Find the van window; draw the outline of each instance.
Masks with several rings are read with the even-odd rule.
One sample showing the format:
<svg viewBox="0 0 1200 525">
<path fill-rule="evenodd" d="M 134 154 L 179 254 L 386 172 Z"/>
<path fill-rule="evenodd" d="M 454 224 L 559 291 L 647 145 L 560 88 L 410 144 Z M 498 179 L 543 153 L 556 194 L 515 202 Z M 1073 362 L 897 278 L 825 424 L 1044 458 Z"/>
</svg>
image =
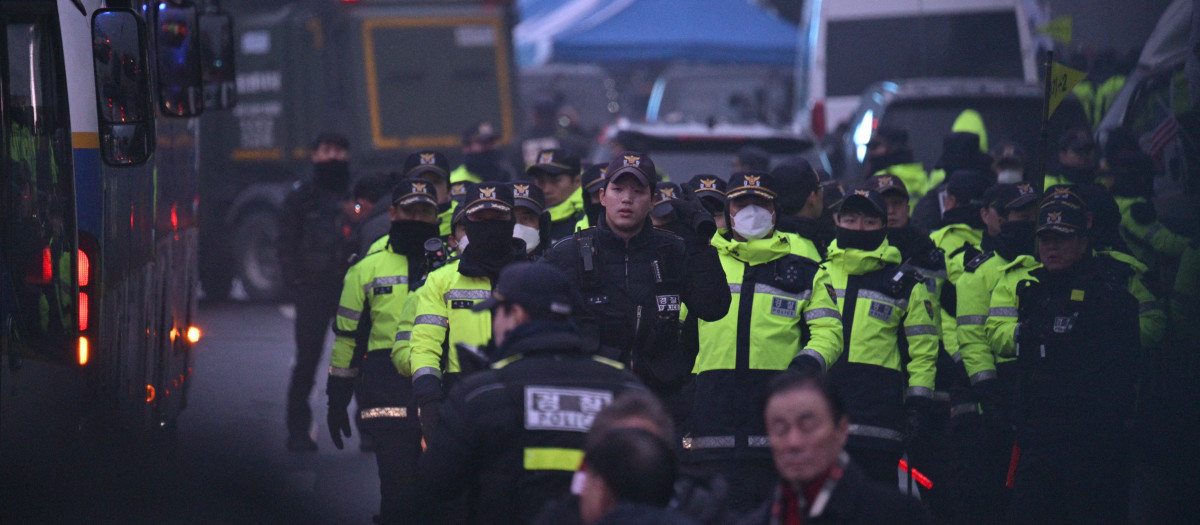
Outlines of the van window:
<svg viewBox="0 0 1200 525">
<path fill-rule="evenodd" d="M 827 25 L 826 56 L 826 97 L 858 96 L 873 82 L 894 79 L 932 77 L 978 77 L 1023 78 L 1022 53 L 1015 11 L 829 21 Z"/>
</svg>

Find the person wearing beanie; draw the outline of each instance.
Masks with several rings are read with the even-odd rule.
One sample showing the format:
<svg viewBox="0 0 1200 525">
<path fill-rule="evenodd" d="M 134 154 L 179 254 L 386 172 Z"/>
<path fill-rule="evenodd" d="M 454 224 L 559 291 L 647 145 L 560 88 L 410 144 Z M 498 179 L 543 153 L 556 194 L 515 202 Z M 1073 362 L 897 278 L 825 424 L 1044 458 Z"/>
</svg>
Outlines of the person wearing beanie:
<svg viewBox="0 0 1200 525">
<path fill-rule="evenodd" d="M 750 171 L 733 174 L 726 191 L 726 212 L 729 229 L 720 231 L 711 239 L 720 259 L 726 286 L 734 296 L 726 315 L 718 319 L 702 319 L 698 324 L 699 350 L 695 360 L 695 399 L 692 416 L 692 438 L 684 443 L 694 461 L 722 475 L 730 483 L 730 508 L 735 512 L 747 512 L 770 494 L 774 473 L 761 419 L 745 417 L 761 408 L 766 383 L 796 359 L 819 375 L 842 354 L 842 327 L 830 284 L 818 278 L 820 267 L 815 260 L 797 255 L 792 243 L 795 237 L 776 230 L 778 191 L 770 174 Z"/>
<path fill-rule="evenodd" d="M 777 203 L 778 221 L 777 228 L 782 232 L 789 235 L 795 254 L 817 261 L 823 260 L 827 246 L 820 233 L 819 222 L 824 210 L 823 190 L 818 173 L 807 160 L 795 157 L 775 168 L 771 174 L 779 196 Z"/>
</svg>

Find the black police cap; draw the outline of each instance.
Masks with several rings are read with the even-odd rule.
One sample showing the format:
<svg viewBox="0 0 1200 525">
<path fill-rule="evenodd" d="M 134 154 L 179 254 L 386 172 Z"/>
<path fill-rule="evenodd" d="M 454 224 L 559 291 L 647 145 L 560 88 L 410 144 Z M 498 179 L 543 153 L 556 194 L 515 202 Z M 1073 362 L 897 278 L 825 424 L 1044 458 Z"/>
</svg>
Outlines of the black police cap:
<svg viewBox="0 0 1200 525">
<path fill-rule="evenodd" d="M 484 181 L 484 182 L 468 184 L 465 189 L 465 196 L 463 202 L 464 216 L 480 211 L 490 209 L 508 213 L 513 212 L 514 200 L 513 191 L 507 183 L 493 181 Z"/>
<path fill-rule="evenodd" d="M 472 306 L 472 310 L 476 312 L 491 310 L 502 304 L 519 304 L 533 317 L 562 316 L 571 316 L 578 301 L 578 294 L 572 283 L 562 271 L 550 264 L 539 262 L 534 263 L 524 262 L 509 265 L 501 271 L 491 297 Z"/>
<path fill-rule="evenodd" d="M 534 184 L 527 182 L 516 182 L 511 184 L 513 190 L 514 206 L 526 208 L 539 215 L 546 209 L 546 203 L 543 190 Z"/>
<path fill-rule="evenodd" d="M 732 174 L 726 192 L 726 202 L 740 197 L 752 195 L 762 197 L 774 202 L 778 195 L 775 189 L 775 181 L 771 174 L 760 171 L 745 171 Z"/>
<path fill-rule="evenodd" d="M 416 178 L 407 178 L 398 182 L 395 186 L 392 193 L 392 204 L 396 206 L 408 206 L 420 203 L 426 203 L 436 207 L 437 201 L 435 191 L 427 180 Z"/>
<path fill-rule="evenodd" d="M 416 177 L 424 173 L 434 173 L 444 180 L 449 180 L 450 167 L 449 162 L 445 155 L 435 151 L 426 150 L 417 152 L 412 154 L 407 157 L 404 166 L 403 173 L 405 178 Z"/>
<path fill-rule="evenodd" d="M 535 163 L 526 170 L 527 175 L 532 177 L 541 172 L 552 176 L 565 175 L 579 175 L 581 168 L 581 163 L 578 157 L 566 149 L 547 149 L 539 152 Z"/>
</svg>

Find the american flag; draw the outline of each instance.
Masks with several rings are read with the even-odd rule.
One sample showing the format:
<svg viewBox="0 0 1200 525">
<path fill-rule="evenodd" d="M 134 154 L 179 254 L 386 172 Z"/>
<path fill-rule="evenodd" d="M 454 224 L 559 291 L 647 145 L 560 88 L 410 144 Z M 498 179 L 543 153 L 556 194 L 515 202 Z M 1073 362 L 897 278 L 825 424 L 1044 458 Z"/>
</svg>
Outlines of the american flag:
<svg viewBox="0 0 1200 525">
<path fill-rule="evenodd" d="M 1159 120 L 1158 125 L 1141 139 L 1143 150 L 1150 154 L 1156 162 L 1161 163 L 1163 159 L 1163 153 L 1166 149 L 1178 136 L 1181 130 L 1180 124 L 1171 111 L 1161 106 L 1155 110 Z"/>
</svg>

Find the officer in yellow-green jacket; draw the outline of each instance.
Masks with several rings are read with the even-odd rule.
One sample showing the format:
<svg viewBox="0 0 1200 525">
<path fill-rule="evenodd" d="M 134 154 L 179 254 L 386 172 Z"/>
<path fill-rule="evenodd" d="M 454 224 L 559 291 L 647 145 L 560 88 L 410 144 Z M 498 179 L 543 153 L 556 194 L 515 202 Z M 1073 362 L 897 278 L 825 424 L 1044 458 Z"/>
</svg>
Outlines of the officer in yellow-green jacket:
<svg viewBox="0 0 1200 525">
<path fill-rule="evenodd" d="M 473 124 L 462 132 L 462 164 L 451 172 L 449 180 L 451 197 L 458 202 L 462 200 L 467 185 L 487 181 L 495 181 L 510 182 L 516 172 L 504 158 L 503 151 L 497 147 L 500 136 L 497 129 L 489 122 L 484 121 Z"/>
<path fill-rule="evenodd" d="M 901 263 L 899 251 L 887 243 L 886 236 L 887 205 L 884 198 L 874 190 L 850 190 L 840 205 L 836 217 L 837 235 L 818 279 L 829 283 L 837 297 L 843 325 L 845 352 L 830 366 L 828 374 L 832 384 L 843 396 L 852 422 L 845 449 L 871 480 L 894 487 L 898 484 L 897 463 L 902 457 L 908 432 L 919 429 L 935 410 L 933 398 L 938 348 L 938 330 L 934 323 L 934 300 L 918 271 Z M 906 346 L 909 358 L 906 366 L 902 359 L 902 350 Z"/>
<path fill-rule="evenodd" d="M 407 157 L 403 166 L 403 178 L 420 178 L 429 183 L 431 191 L 437 200 L 437 206 L 439 230 L 436 236 L 447 237 L 451 232 L 451 219 L 454 213 L 456 204 L 451 198 L 449 164 L 447 158 L 442 154 L 435 151 L 427 150 L 414 153 Z"/>
<path fill-rule="evenodd" d="M 350 436 L 350 419 L 347 409 L 356 386 L 361 427 L 373 437 L 380 479 L 381 505 L 378 523 L 400 523 L 411 509 L 413 474 L 420 451 L 420 432 L 410 383 L 402 378 L 389 358 L 401 311 L 423 281 L 426 268 L 424 241 L 437 235 L 437 203 L 434 190 L 426 180 L 413 178 L 401 180 L 393 189 L 390 212 L 391 226 L 389 234 L 374 245 L 372 250 L 349 269 L 345 277 L 334 329 L 336 336 L 331 356 L 327 392 L 329 399 L 328 422 L 331 438 L 338 449 L 343 448 L 342 435 Z"/>
<path fill-rule="evenodd" d="M 1141 150 L 1136 140 L 1128 132 L 1118 129 L 1111 132 L 1105 147 L 1105 163 L 1112 182 L 1111 190 L 1120 213 L 1119 233 L 1129 250 L 1138 260 L 1157 271 L 1178 259 L 1193 240 L 1172 231 L 1160 222 L 1152 199 L 1154 194 L 1153 181 L 1155 171 L 1152 159 Z M 1173 280 L 1171 275 L 1162 275 L 1165 283 Z"/>
<path fill-rule="evenodd" d="M 524 242 L 513 238 L 514 223 L 514 199 L 512 189 L 508 184 L 495 181 L 468 185 L 463 203 L 463 222 L 468 242 L 461 256 L 430 274 L 425 284 L 416 294 L 408 349 L 414 396 L 419 405 L 422 430 L 427 436 L 436 425 L 438 408 L 447 388 L 453 385 L 462 370 L 456 345 L 481 346 L 491 337 L 490 314 L 470 310 L 476 302 L 488 298 L 501 269 L 509 264 L 527 260 Z"/>
<path fill-rule="evenodd" d="M 692 437 L 684 442 L 695 460 L 723 475 L 730 485 L 729 505 L 736 512 L 748 512 L 773 489 L 773 467 L 762 418 L 758 417 L 764 404 L 767 382 L 800 356 L 804 358 L 798 365 L 820 374 L 842 354 L 842 329 L 831 286 L 820 279 L 818 262 L 793 254 L 792 237 L 775 229 L 777 196 L 771 175 L 764 172 L 745 171 L 732 175 L 726 194 L 726 215 L 730 230 L 721 230 L 712 238 L 733 298 L 727 314 L 718 320 L 698 322 L 699 351 L 695 361 L 695 402 L 692 417 Z"/>
<path fill-rule="evenodd" d="M 978 436 L 968 440 L 961 462 L 970 467 L 963 470 L 963 483 L 972 489 L 963 491 L 962 518 L 965 522 L 980 523 L 993 522 L 1003 515 L 1006 498 L 1005 483 L 1013 439 L 1010 402 L 1016 387 L 1015 363 L 1011 358 L 994 355 L 988 342 L 986 327 L 991 294 L 1003 275 L 1003 269 L 1019 257 L 1033 257 L 1039 194 L 1029 183 L 995 185 L 986 192 L 981 214 L 987 227 L 990 249 L 967 261 L 956 288 L 957 338 L 962 359 L 975 398 L 979 403 L 984 425 L 967 427 L 964 431 L 978 429 Z"/>
<path fill-rule="evenodd" d="M 913 153 L 908 143 L 909 139 L 908 131 L 888 126 L 881 126 L 875 131 L 867 145 L 867 157 L 865 175 L 868 177 L 878 175 L 892 175 L 903 181 L 912 205 L 928 190 L 929 178 L 922 164 L 914 159 Z"/>
<path fill-rule="evenodd" d="M 535 164 L 527 169 L 526 174 L 544 193 L 548 212 L 550 216 L 549 239 L 553 242 L 569 236 L 575 232 L 578 222 L 585 217 L 583 190 L 581 184 L 581 166 L 579 158 L 569 151 L 561 149 L 540 150 Z"/>
</svg>

